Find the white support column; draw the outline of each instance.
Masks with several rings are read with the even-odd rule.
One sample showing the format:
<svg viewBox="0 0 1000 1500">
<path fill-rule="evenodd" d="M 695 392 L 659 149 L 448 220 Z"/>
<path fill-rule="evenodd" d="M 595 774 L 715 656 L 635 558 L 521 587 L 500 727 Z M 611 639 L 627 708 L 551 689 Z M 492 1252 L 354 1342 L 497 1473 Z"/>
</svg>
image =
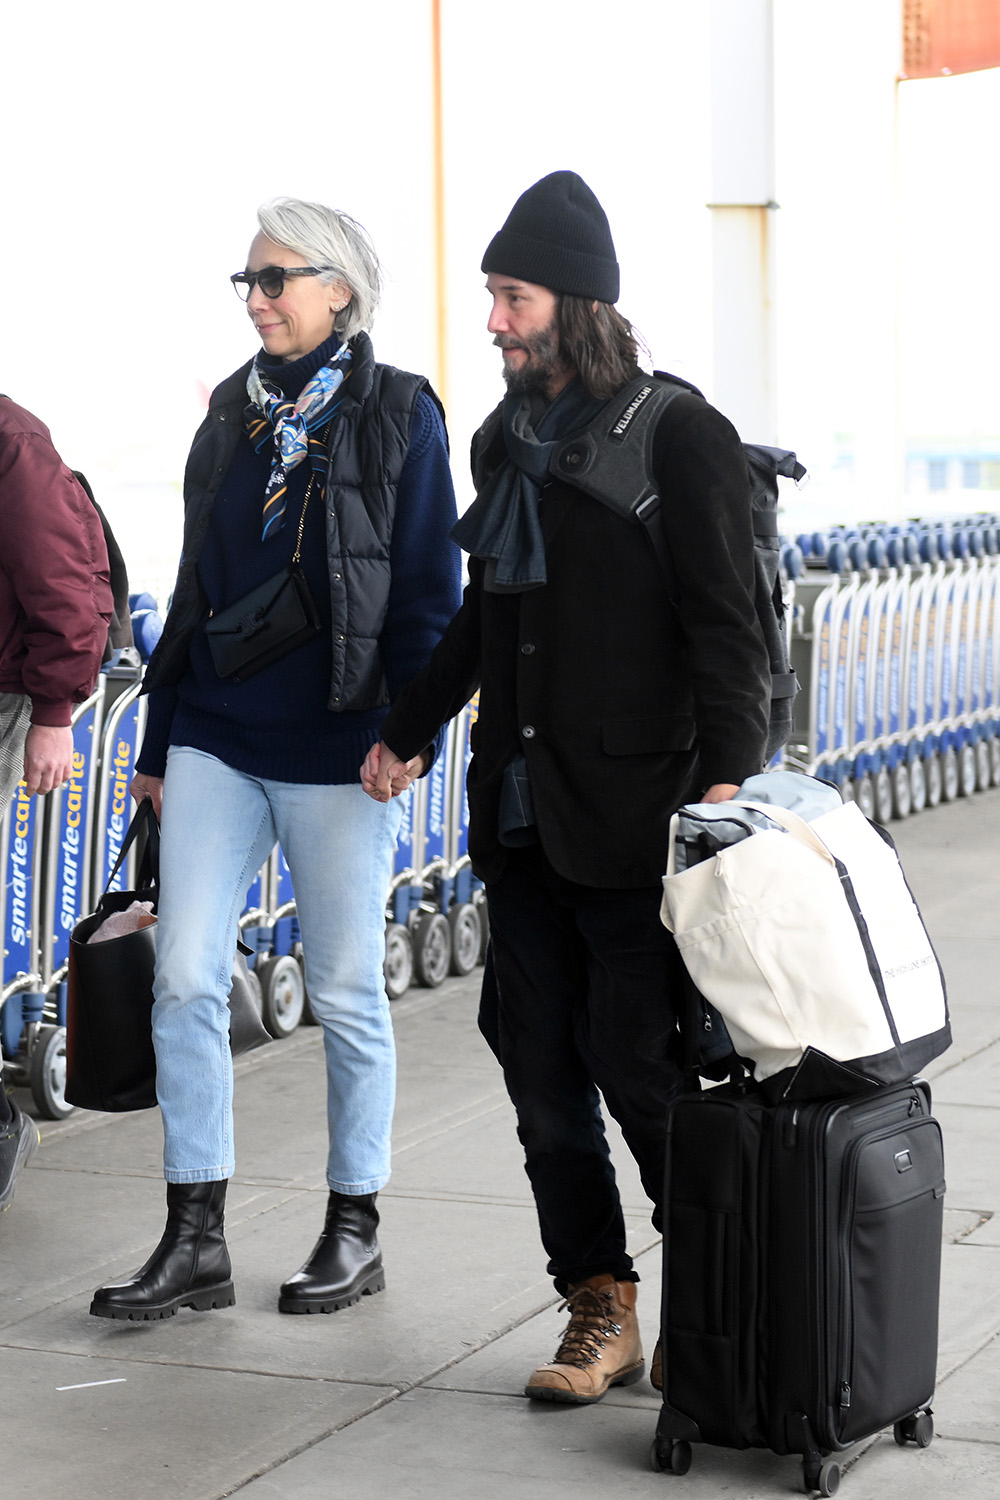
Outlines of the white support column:
<svg viewBox="0 0 1000 1500">
<path fill-rule="evenodd" d="M 774 231 L 774 109 L 772 0 L 711 0 L 712 175 L 710 208 L 713 218 L 713 400 L 734 422 L 745 440 L 769 443 L 777 440 Z"/>
</svg>

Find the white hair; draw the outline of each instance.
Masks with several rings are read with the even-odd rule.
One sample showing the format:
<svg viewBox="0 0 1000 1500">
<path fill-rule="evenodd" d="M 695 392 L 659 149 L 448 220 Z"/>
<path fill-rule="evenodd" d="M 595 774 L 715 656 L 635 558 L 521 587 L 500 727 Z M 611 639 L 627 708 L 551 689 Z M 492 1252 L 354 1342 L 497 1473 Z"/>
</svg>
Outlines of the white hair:
<svg viewBox="0 0 1000 1500">
<path fill-rule="evenodd" d="M 374 247 L 366 230 L 346 213 L 323 205 L 288 197 L 278 197 L 261 206 L 256 213 L 260 230 L 272 241 L 305 257 L 309 263 L 329 268 L 320 279 L 327 284 L 339 279 L 345 283 L 351 294 L 346 307 L 335 316 L 334 329 L 345 343 L 358 332 L 371 327 L 381 294 L 382 273 Z"/>
</svg>

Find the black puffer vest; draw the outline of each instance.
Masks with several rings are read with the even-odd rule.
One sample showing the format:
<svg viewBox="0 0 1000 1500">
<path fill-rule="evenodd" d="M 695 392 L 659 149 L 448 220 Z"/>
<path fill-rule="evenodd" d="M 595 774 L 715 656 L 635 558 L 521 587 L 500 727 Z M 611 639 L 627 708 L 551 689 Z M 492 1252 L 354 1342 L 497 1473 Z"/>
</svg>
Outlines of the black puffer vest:
<svg viewBox="0 0 1000 1500">
<path fill-rule="evenodd" d="M 351 342 L 353 366 L 345 397 L 331 429 L 326 498 L 326 534 L 332 620 L 333 669 L 327 707 L 334 711 L 370 709 L 388 702 L 378 641 L 387 609 L 390 581 L 390 550 L 398 483 L 409 448 L 414 402 L 423 389 L 441 406 L 424 377 L 375 363 L 370 339 L 362 331 Z M 214 501 L 239 441 L 247 399 L 249 362 L 217 387 L 190 451 L 184 479 L 185 518 L 183 554 L 164 631 L 146 670 L 143 691 L 179 682 L 187 668 L 190 640 L 209 612 L 196 572 Z"/>
</svg>

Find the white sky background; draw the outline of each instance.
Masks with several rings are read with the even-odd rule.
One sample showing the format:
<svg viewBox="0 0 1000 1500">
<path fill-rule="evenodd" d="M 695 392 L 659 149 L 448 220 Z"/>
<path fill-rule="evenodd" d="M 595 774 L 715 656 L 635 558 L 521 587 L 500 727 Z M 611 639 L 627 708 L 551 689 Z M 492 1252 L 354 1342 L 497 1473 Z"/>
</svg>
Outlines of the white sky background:
<svg viewBox="0 0 1000 1500">
<path fill-rule="evenodd" d="M 5 158 L 0 270 L 6 292 L 0 387 L 40 415 L 67 461 L 88 473 L 121 538 L 136 586 L 170 578 L 179 546 L 183 461 L 209 389 L 255 350 L 252 328 L 226 277 L 244 264 L 258 202 L 284 192 L 342 206 L 369 227 L 389 277 L 374 336 L 378 357 L 436 377 L 429 0 L 391 0 L 350 6 L 323 0 L 167 0 L 154 8 L 120 0 L 8 7 L 4 21 L 5 82 L 0 101 Z M 899 0 L 775 0 L 779 436 L 812 467 L 816 512 L 833 502 L 870 514 L 889 512 L 898 435 L 1000 433 L 996 263 L 999 217 L 993 171 L 1000 116 L 1000 72 L 903 86 L 899 106 L 899 234 L 893 228 L 893 77 L 898 62 Z M 708 3 L 638 0 L 627 8 L 597 0 L 443 0 L 449 316 L 449 417 L 460 500 L 470 499 L 466 458 L 471 432 L 502 393 L 498 357 L 486 332 L 481 253 L 520 191 L 548 171 L 573 166 L 591 183 L 608 212 L 623 269 L 621 308 L 643 331 L 657 363 L 712 389 Z M 837 488 L 830 471 L 840 435 L 858 450 L 853 492 Z"/>
</svg>

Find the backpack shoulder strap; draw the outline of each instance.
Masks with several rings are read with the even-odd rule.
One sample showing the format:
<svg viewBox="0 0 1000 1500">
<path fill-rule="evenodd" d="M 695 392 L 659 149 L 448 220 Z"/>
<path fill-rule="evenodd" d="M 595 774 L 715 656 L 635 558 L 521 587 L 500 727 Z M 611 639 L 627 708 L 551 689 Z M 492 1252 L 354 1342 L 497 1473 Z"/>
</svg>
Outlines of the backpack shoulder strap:
<svg viewBox="0 0 1000 1500">
<path fill-rule="evenodd" d="M 556 446 L 548 466 L 553 477 L 563 479 L 627 519 L 636 519 L 645 523 L 658 510 L 659 500 L 652 478 L 651 456 L 653 436 L 660 415 L 676 396 L 686 393 L 701 394 L 695 387 L 657 371 L 652 375 L 641 375 L 624 387 L 589 424 Z"/>
<path fill-rule="evenodd" d="M 111 659 L 115 651 L 134 645 L 131 621 L 129 597 L 129 585 L 125 561 L 111 527 L 84 474 L 72 469 L 72 474 L 89 499 L 99 519 L 108 553 L 114 613 L 110 623 L 104 658 L 105 663 Z"/>
<path fill-rule="evenodd" d="M 697 387 L 664 372 L 655 371 L 653 375 L 641 375 L 628 384 L 587 426 L 557 446 L 549 463 L 550 472 L 607 506 L 623 518 L 641 524 L 665 574 L 671 594 L 675 588 L 675 577 L 661 515 L 661 500 L 652 477 L 652 456 L 653 439 L 659 417 L 674 398 L 689 393 L 704 399 Z"/>
</svg>

